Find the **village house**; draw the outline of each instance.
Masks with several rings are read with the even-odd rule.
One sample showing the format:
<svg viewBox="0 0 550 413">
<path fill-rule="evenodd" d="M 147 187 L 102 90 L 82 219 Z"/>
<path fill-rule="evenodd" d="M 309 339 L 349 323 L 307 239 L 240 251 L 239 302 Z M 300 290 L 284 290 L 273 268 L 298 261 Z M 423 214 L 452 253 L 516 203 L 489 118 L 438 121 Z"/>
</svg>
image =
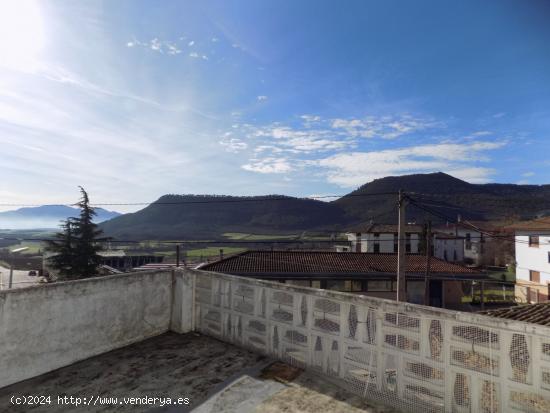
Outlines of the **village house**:
<svg viewBox="0 0 550 413">
<path fill-rule="evenodd" d="M 471 264 L 479 266 L 488 264 L 494 265 L 493 249 L 487 247 L 487 243 L 491 241 L 490 234 L 495 233 L 495 228 L 486 222 L 479 222 L 461 221 L 459 217 L 460 224 L 447 224 L 435 227 L 433 232 L 453 235 L 459 239 L 463 239 L 463 261 L 467 264 Z"/>
<path fill-rule="evenodd" d="M 433 256 L 448 262 L 460 263 L 464 263 L 464 238 L 451 234 L 440 232 L 433 233 Z"/>
<path fill-rule="evenodd" d="M 273 280 L 292 285 L 325 289 L 395 300 L 397 296 L 397 253 L 343 253 L 323 251 L 249 251 L 214 262 L 202 265 L 201 270 L 223 273 L 267 280 Z M 487 276 L 479 271 L 432 257 L 430 261 L 429 281 L 430 291 L 429 303 L 431 306 L 455 309 L 466 309 L 463 298 L 471 292 L 472 281 L 488 280 Z M 424 304 L 424 279 L 426 272 L 427 261 L 425 256 L 417 254 L 408 254 L 406 264 L 407 302 Z"/>
<path fill-rule="evenodd" d="M 516 296 L 522 301 L 533 303 L 548 300 L 549 293 L 550 273 L 550 217 L 546 217 L 518 224 L 512 226 L 515 232 L 516 288 Z"/>
<path fill-rule="evenodd" d="M 351 246 L 336 246 L 336 252 L 347 252 L 351 251 L 355 252 L 378 253 L 397 253 L 398 239 L 398 225 L 368 223 L 357 227 L 346 233 L 347 238 L 350 242 Z M 456 235 L 443 232 L 432 232 L 432 240 L 431 255 L 445 261 L 460 263 L 464 262 L 464 238 Z M 406 253 L 416 254 L 421 253 L 424 234 L 424 226 L 415 224 L 406 224 L 405 231 L 406 244 L 405 242 Z"/>
<path fill-rule="evenodd" d="M 398 239 L 398 225 L 369 223 L 358 226 L 346 233 L 346 235 L 351 244 L 351 250 L 354 252 L 379 253 L 397 253 Z M 423 230 L 423 225 L 408 224 L 405 226 L 406 248 L 406 253 L 419 253 L 419 244 Z"/>
</svg>

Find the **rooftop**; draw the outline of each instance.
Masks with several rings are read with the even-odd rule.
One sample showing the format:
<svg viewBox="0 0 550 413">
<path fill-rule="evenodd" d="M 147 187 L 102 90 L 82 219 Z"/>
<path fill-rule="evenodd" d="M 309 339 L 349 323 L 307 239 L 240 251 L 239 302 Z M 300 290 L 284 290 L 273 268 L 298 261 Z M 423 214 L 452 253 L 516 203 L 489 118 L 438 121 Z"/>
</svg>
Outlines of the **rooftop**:
<svg viewBox="0 0 550 413">
<path fill-rule="evenodd" d="M 537 219 L 526 221 L 521 221 L 513 224 L 507 227 L 513 230 L 537 230 L 550 231 L 550 217 L 543 217 Z"/>
<path fill-rule="evenodd" d="M 550 326 L 550 302 L 546 302 L 542 303 L 521 305 L 517 306 L 485 311 L 480 313 L 490 316 L 538 324 L 548 326 Z"/>
<path fill-rule="evenodd" d="M 158 405 L 126 405 L 121 411 L 143 412 L 150 411 L 180 412 L 198 408 L 196 412 L 245 412 L 249 411 L 274 412 L 317 412 L 323 410 L 334 412 L 378 412 L 377 408 L 367 405 L 364 401 L 313 375 L 272 360 L 238 347 L 195 333 L 183 334 L 168 333 L 88 359 L 37 377 L 0 389 L 0 406 L 10 406 L 10 395 L 50 395 L 55 401 L 50 405 L 36 406 L 30 411 L 47 413 L 67 411 L 68 406 L 57 406 L 57 396 L 94 397 L 108 398 L 136 397 L 189 398 L 190 405 L 162 407 Z M 85 406 L 87 412 L 113 412 L 113 405 Z M 28 406 L 11 406 L 10 412 L 29 412 Z"/>
<path fill-rule="evenodd" d="M 398 225 L 390 224 L 364 223 L 350 229 L 348 233 L 398 233 Z M 405 233 L 423 233 L 423 226 L 415 224 L 406 224 L 405 227 Z"/>
<path fill-rule="evenodd" d="M 202 266 L 200 269 L 237 275 L 301 274 L 306 275 L 360 275 L 395 274 L 397 266 L 397 254 L 367 253 L 312 251 L 249 251 Z M 480 275 L 480 273 L 470 268 L 448 262 L 432 257 L 430 261 L 430 273 L 435 274 L 457 276 L 455 275 L 470 276 Z M 406 261 L 406 273 L 411 274 L 424 274 L 426 269 L 426 256 L 409 254 Z"/>
</svg>

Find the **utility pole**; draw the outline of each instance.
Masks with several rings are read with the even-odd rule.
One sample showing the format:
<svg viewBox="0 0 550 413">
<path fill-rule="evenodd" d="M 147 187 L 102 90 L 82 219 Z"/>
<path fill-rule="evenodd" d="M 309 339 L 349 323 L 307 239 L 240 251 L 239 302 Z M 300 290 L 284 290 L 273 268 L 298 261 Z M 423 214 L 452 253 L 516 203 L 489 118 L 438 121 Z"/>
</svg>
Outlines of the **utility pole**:
<svg viewBox="0 0 550 413">
<path fill-rule="evenodd" d="M 398 205 L 399 209 L 398 216 L 398 251 L 397 274 L 397 301 L 401 301 L 403 302 L 407 301 L 406 290 L 406 281 L 405 272 L 406 266 L 405 243 L 405 199 L 402 190 L 399 190 L 399 194 Z"/>
<path fill-rule="evenodd" d="M 180 265 L 180 246 L 178 243 L 176 246 L 176 267 L 179 267 Z"/>
<path fill-rule="evenodd" d="M 10 264 L 10 268 L 9 281 L 8 288 L 10 289 L 12 288 L 13 280 L 13 268 Z"/>
<path fill-rule="evenodd" d="M 429 281 L 431 257 L 431 241 L 432 237 L 431 228 L 431 221 L 428 221 L 426 229 L 426 238 L 425 242 L 426 254 L 426 267 L 424 281 L 424 305 L 429 306 L 430 304 L 430 281 Z"/>
</svg>

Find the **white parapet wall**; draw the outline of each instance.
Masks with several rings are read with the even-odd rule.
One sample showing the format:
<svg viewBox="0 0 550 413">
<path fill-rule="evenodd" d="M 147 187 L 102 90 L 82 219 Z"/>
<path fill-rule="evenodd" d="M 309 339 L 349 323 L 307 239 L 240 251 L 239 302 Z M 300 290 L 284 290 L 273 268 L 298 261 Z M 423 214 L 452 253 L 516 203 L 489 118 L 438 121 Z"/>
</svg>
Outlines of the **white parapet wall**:
<svg viewBox="0 0 550 413">
<path fill-rule="evenodd" d="M 173 295 L 176 291 L 173 286 L 179 277 L 179 285 L 183 285 L 182 274 L 175 277 L 171 270 L 133 273 L 56 283 L 21 289 L 0 291 L 0 388 L 13 383 L 39 375 L 70 364 L 168 331 L 171 324 Z M 189 322 L 180 318 L 177 330 L 183 332 L 188 326 Z"/>
<path fill-rule="evenodd" d="M 195 273 L 195 325 L 197 331 L 316 372 L 369 400 L 376 400 L 404 411 L 421 412 L 481 412 L 485 413 L 508 412 L 550 412 L 550 327 L 484 316 L 325 290 L 319 290 L 201 271 Z"/>
</svg>

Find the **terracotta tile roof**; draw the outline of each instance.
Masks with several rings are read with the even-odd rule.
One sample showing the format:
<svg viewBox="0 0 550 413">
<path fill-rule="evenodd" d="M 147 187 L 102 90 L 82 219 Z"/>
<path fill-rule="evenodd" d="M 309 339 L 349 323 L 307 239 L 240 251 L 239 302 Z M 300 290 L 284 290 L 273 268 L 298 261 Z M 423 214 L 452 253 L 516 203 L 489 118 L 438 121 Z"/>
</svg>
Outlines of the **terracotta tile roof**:
<svg viewBox="0 0 550 413">
<path fill-rule="evenodd" d="M 397 266 L 397 254 L 377 254 L 369 253 L 302 251 L 250 251 L 205 265 L 199 269 L 211 271 L 238 275 L 265 274 L 301 274 L 305 275 L 312 274 L 341 275 L 352 274 L 395 274 Z M 432 257 L 430 265 L 431 274 L 448 275 L 452 276 L 461 275 L 469 276 L 481 274 L 473 269 L 451 263 Z M 407 258 L 407 266 L 406 273 L 411 274 L 424 274 L 426 267 L 426 258 L 421 255 L 409 254 Z"/>
<path fill-rule="evenodd" d="M 347 232 L 354 233 L 398 233 L 398 226 L 393 224 L 385 224 L 367 223 L 359 224 L 358 226 L 350 228 Z M 423 233 L 423 226 L 415 224 L 406 224 L 405 227 L 405 233 Z"/>
<path fill-rule="evenodd" d="M 490 316 L 509 319 L 519 321 L 527 322 L 549 326 L 550 326 L 550 302 L 543 302 L 545 303 L 530 304 L 526 304 L 513 307 L 484 311 L 480 313 Z"/>
<path fill-rule="evenodd" d="M 544 217 L 542 218 L 536 219 L 528 221 L 523 221 L 517 222 L 507 227 L 514 230 L 550 230 L 550 217 Z"/>
</svg>

